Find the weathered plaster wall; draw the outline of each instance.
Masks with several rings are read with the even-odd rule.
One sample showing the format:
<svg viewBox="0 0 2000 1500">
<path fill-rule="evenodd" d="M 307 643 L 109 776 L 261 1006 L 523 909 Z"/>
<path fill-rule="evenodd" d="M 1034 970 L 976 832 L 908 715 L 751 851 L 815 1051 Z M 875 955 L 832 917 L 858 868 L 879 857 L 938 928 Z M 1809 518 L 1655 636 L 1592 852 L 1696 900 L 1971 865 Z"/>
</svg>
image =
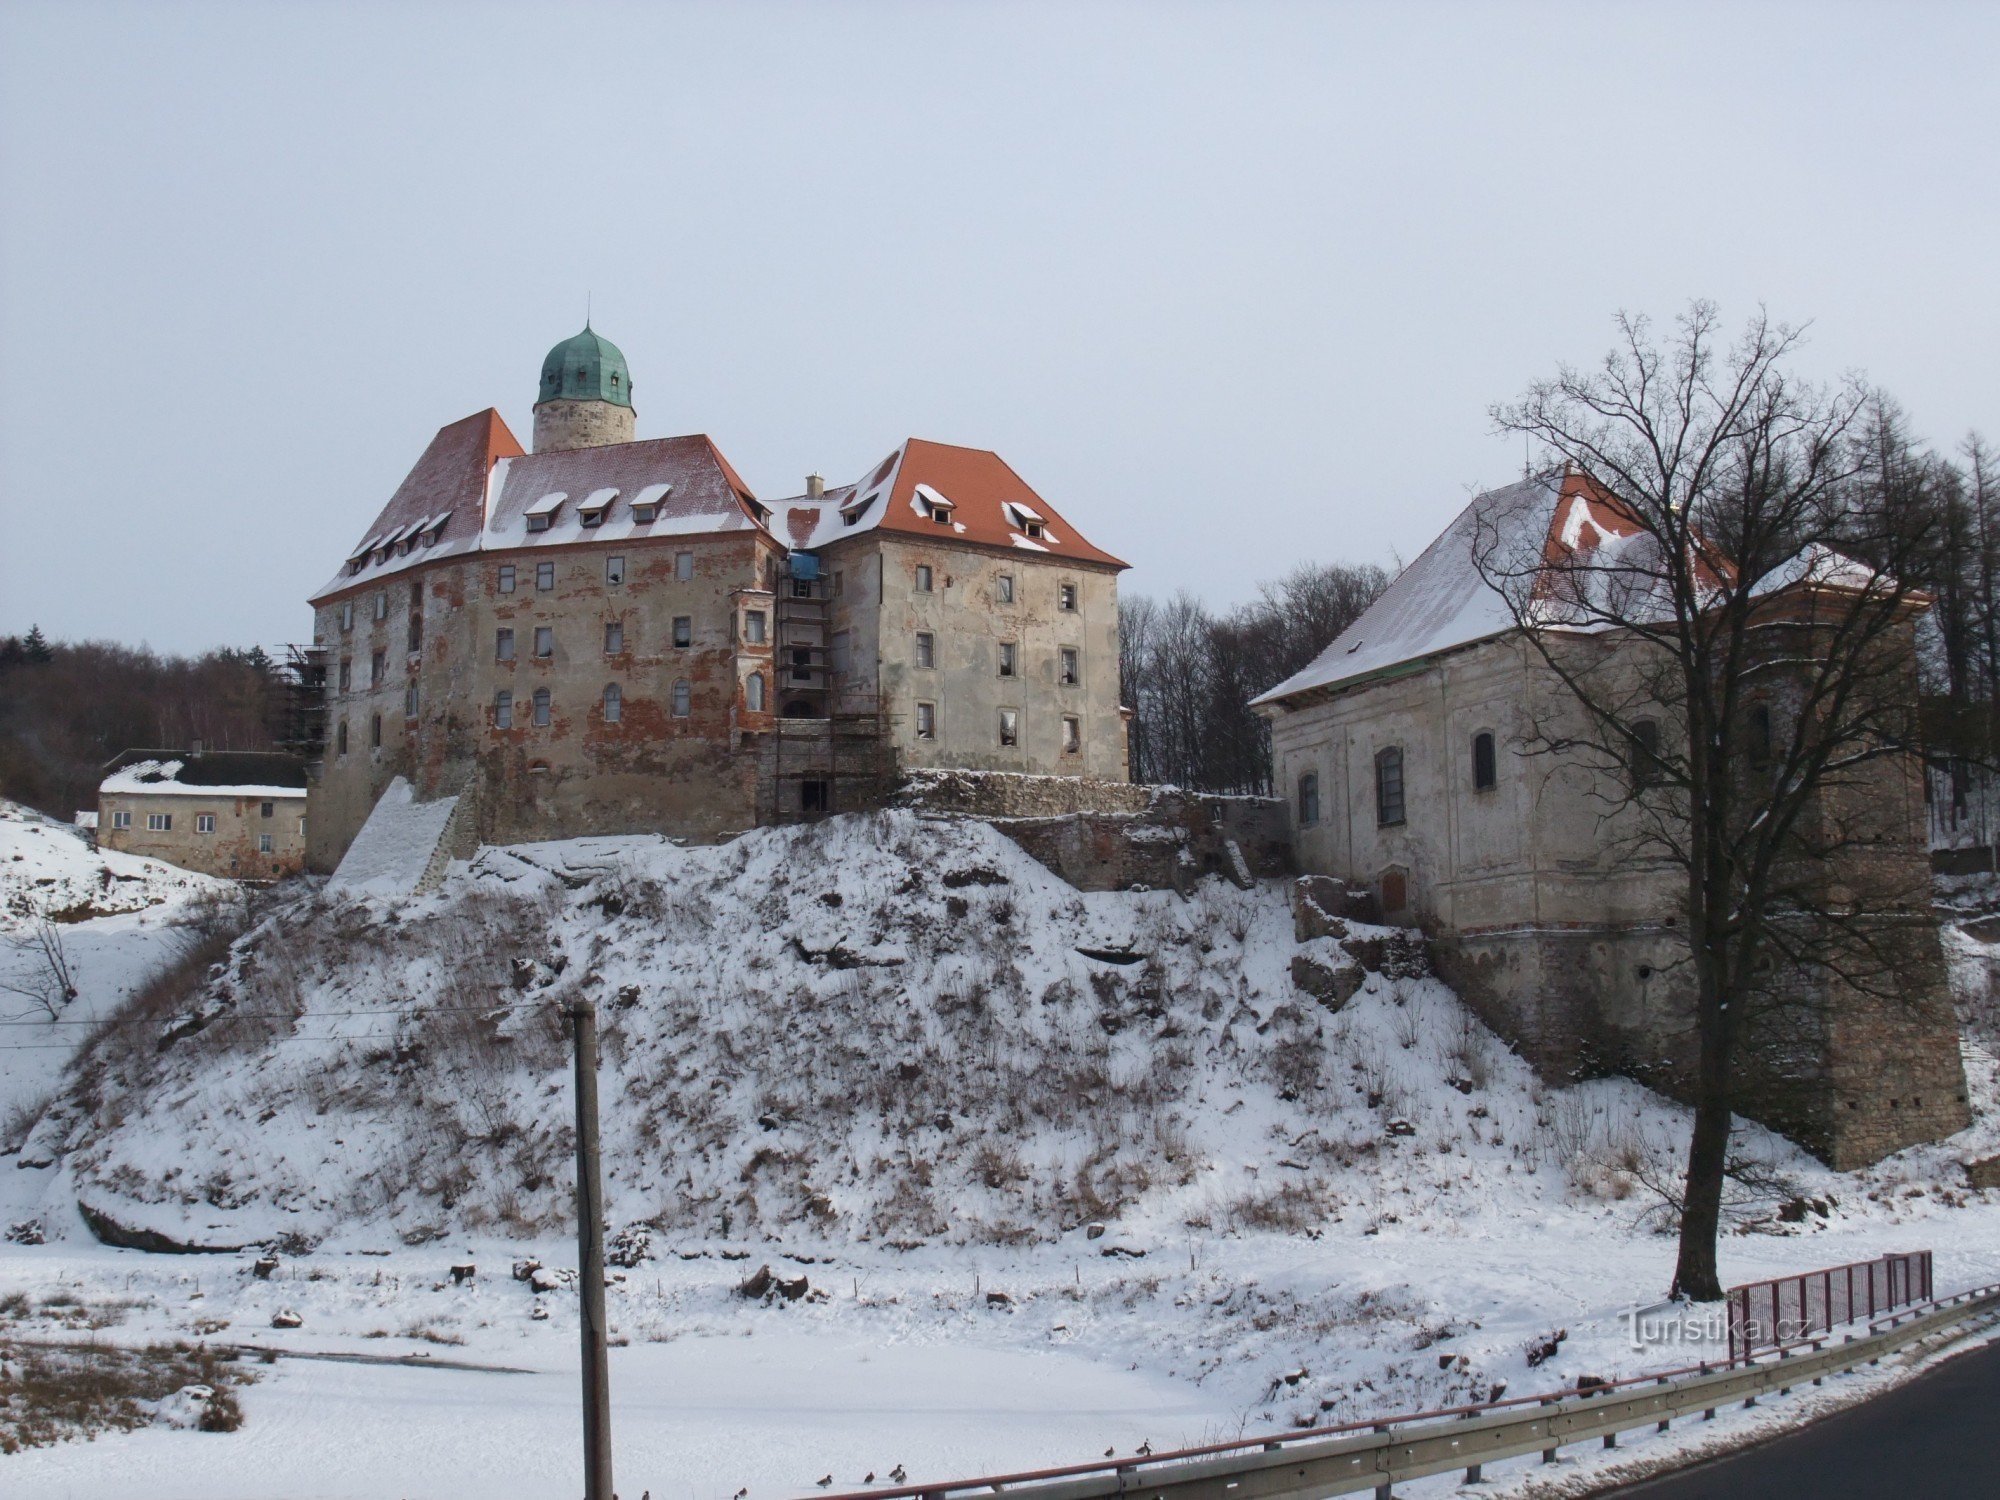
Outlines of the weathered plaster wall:
<svg viewBox="0 0 2000 1500">
<path fill-rule="evenodd" d="M 1385 920 L 1418 924 L 1433 936 L 1439 969 L 1550 1077 L 1625 1072 L 1684 1096 L 1695 1065 L 1689 951 L 1678 927 L 1684 884 L 1678 871 L 1634 845 L 1638 819 L 1585 768 L 1524 750 L 1533 715 L 1554 713 L 1546 682 L 1515 643 L 1496 641 L 1272 718 L 1273 763 L 1303 869 L 1365 884 L 1383 900 Z M 1871 1161 L 1901 1146 L 1950 1134 L 1970 1117 L 1929 896 L 1921 781 L 1890 764 L 1838 811 L 1866 822 L 1863 850 L 1842 860 L 1835 895 L 1888 915 L 1881 931 L 1897 952 L 1897 994 L 1880 999 L 1821 974 L 1790 977 L 1795 1004 L 1771 1008 L 1746 1046 L 1742 1082 L 1747 1112 L 1790 1133 L 1840 1167 Z M 1375 756 L 1390 746 L 1403 751 L 1405 820 L 1379 825 Z M 1497 785 L 1474 789 L 1472 737 L 1484 730 L 1497 738 Z M 1300 825 L 1299 778 L 1319 776 L 1321 817 Z"/>
<path fill-rule="evenodd" d="M 207 795 L 193 789 L 186 793 L 101 794 L 98 839 L 100 847 L 162 860 L 200 873 L 245 880 L 276 879 L 298 874 L 305 868 L 307 799 L 303 796 L 266 798 Z M 147 814 L 170 814 L 173 827 L 165 832 L 146 828 Z M 197 819 L 206 813 L 216 819 L 213 833 L 199 833 Z M 115 827 L 117 813 L 129 813 L 132 827 L 121 829 Z M 267 835 L 273 843 L 270 853 L 261 851 L 258 840 Z"/>
</svg>

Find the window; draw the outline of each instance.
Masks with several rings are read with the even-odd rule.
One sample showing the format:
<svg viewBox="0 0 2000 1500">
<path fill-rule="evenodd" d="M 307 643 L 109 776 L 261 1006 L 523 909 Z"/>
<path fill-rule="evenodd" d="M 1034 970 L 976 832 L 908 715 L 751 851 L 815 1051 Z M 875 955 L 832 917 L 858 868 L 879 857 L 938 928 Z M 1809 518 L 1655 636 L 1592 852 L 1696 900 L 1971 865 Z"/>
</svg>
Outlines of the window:
<svg viewBox="0 0 2000 1500">
<path fill-rule="evenodd" d="M 495 660 L 501 662 L 510 662 L 515 660 L 515 632 L 510 628 L 501 628 L 496 631 L 496 645 Z"/>
<path fill-rule="evenodd" d="M 915 665 L 919 668 L 932 669 L 935 664 L 934 637 L 931 632 L 918 632 L 915 637 Z"/>
<path fill-rule="evenodd" d="M 531 533 L 544 532 L 550 529 L 554 512 L 544 511 L 536 513 L 529 513 L 526 517 L 526 530 Z"/>
<path fill-rule="evenodd" d="M 920 701 L 916 706 L 916 737 L 921 740 L 934 740 L 936 736 L 936 709 L 934 704 Z"/>
<path fill-rule="evenodd" d="M 545 561 L 536 564 L 536 587 L 538 591 L 553 591 L 555 584 L 555 565 L 553 561 Z"/>
<path fill-rule="evenodd" d="M 271 834 L 259 834 L 258 844 L 259 852 L 267 855 L 274 852 L 274 840 Z"/>
<path fill-rule="evenodd" d="M 1375 758 L 1378 826 L 1388 827 L 1402 824 L 1405 820 L 1404 772 L 1403 753 L 1399 747 L 1391 747 L 1378 752 Z"/>
<path fill-rule="evenodd" d="M 534 632 L 534 654 L 536 658 L 547 659 L 553 657 L 553 628 L 549 626 L 538 626 Z"/>
<path fill-rule="evenodd" d="M 1074 716 L 1063 716 L 1062 721 L 1062 750 L 1064 754 L 1080 754 L 1081 743 L 1080 720 Z"/>
<path fill-rule="evenodd" d="M 657 514 L 657 505 L 653 503 L 634 502 L 633 509 L 633 522 L 640 524 L 649 524 L 655 521 Z"/>
<path fill-rule="evenodd" d="M 1474 735 L 1472 742 L 1472 764 L 1473 784 L 1475 791 L 1491 790 L 1497 785 L 1497 764 L 1495 740 L 1492 733 L 1483 731 Z"/>
<path fill-rule="evenodd" d="M 215 830 L 215 814 L 196 814 L 195 831 L 199 834 L 213 834 Z"/>
<path fill-rule="evenodd" d="M 746 683 L 745 696 L 747 709 L 752 712 L 761 712 L 765 711 L 766 691 L 766 680 L 761 672 L 751 674 Z"/>
<path fill-rule="evenodd" d="M 260 816 L 264 818 L 270 818 L 274 816 L 275 808 L 275 804 L 269 801 L 265 801 L 260 804 Z"/>
<path fill-rule="evenodd" d="M 608 586 L 620 586 L 625 580 L 625 558 L 621 555 L 608 557 L 605 564 L 605 581 Z"/>
<path fill-rule="evenodd" d="M 371 659 L 371 669 L 370 688 L 380 687 L 386 679 L 386 651 L 378 650 L 373 653 Z"/>
<path fill-rule="evenodd" d="M 1017 654 L 1017 645 L 1012 642 L 1001 642 L 998 649 L 999 655 L 998 673 L 1002 678 L 1010 678 L 1016 676 Z"/>
<path fill-rule="evenodd" d="M 414 681 L 406 686 L 405 701 L 405 719 L 416 719 L 419 714 L 419 687 Z"/>
<path fill-rule="evenodd" d="M 689 716 L 691 708 L 691 687 L 688 679 L 678 679 L 672 684 L 671 695 L 671 712 L 675 718 L 685 718 Z"/>
<path fill-rule="evenodd" d="M 1750 764 L 1755 768 L 1769 765 L 1773 757 L 1774 746 L 1771 711 L 1768 704 L 1760 701 L 1750 705 L 1746 727 L 1746 750 Z"/>
<path fill-rule="evenodd" d="M 494 703 L 494 722 L 496 728 L 509 729 L 513 728 L 513 696 L 511 691 L 502 689 L 496 693 Z"/>
<path fill-rule="evenodd" d="M 622 622 L 614 621 L 604 624 L 604 652 L 608 655 L 621 654 L 624 650 L 624 638 Z"/>
<path fill-rule="evenodd" d="M 378 748 L 382 745 L 382 716 L 379 712 L 371 715 L 371 747 Z"/>
<path fill-rule="evenodd" d="M 351 631 L 354 619 L 354 608 L 352 599 L 342 603 L 339 610 L 339 629 L 343 634 Z"/>
<path fill-rule="evenodd" d="M 132 816 L 129 811 L 115 811 L 112 816 L 112 827 L 117 830 L 129 830 L 131 826 Z"/>
<path fill-rule="evenodd" d="M 344 658 L 340 661 L 338 675 L 338 689 L 343 692 L 350 691 L 352 687 L 352 663 L 351 659 Z"/>
<path fill-rule="evenodd" d="M 533 722 L 537 727 L 545 727 L 549 725 L 551 717 L 551 695 L 549 689 L 543 688 L 535 691 L 532 698 Z"/>
<path fill-rule="evenodd" d="M 933 588 L 933 572 L 931 566 L 927 564 L 918 564 L 915 570 L 915 589 L 919 592 L 931 592 Z"/>
<path fill-rule="evenodd" d="M 1644 718 L 1631 724 L 1631 735 L 1633 742 L 1630 772 L 1633 789 L 1637 790 L 1658 784 L 1662 767 L 1659 746 L 1660 738 L 1658 722 Z"/>
<path fill-rule="evenodd" d="M 1320 818 L 1319 782 L 1316 773 L 1308 772 L 1299 776 L 1297 783 L 1297 820 L 1300 827 L 1316 826 Z"/>
<path fill-rule="evenodd" d="M 497 571 L 497 592 L 503 594 L 510 594 L 516 591 L 516 572 L 515 565 L 500 565 Z"/>
<path fill-rule="evenodd" d="M 587 508 L 579 507 L 578 514 L 579 525 L 584 528 L 594 528 L 601 525 L 605 517 L 606 511 L 602 508 Z"/>
<path fill-rule="evenodd" d="M 608 723 L 619 723 L 622 718 L 622 690 L 618 684 L 613 683 L 606 686 L 603 691 L 602 700 L 603 719 Z"/>
<path fill-rule="evenodd" d="M 158 832 L 172 831 L 172 815 L 164 813 L 148 813 L 147 818 L 147 827 L 149 831 Z"/>
<path fill-rule="evenodd" d="M 753 610 L 746 612 L 744 619 L 744 635 L 746 642 L 753 644 L 763 644 L 766 639 L 766 616 L 763 611 Z"/>
<path fill-rule="evenodd" d="M 303 839 L 306 834 L 306 819 L 302 817 L 298 819 L 298 836 Z"/>
<path fill-rule="evenodd" d="M 1059 648 L 1059 681 L 1062 685 L 1073 686 L 1080 682 L 1080 666 L 1078 649 L 1071 647 Z"/>
<path fill-rule="evenodd" d="M 1030 539 L 1041 539 L 1044 533 L 1044 523 L 1038 520 L 1029 520 L 1023 524 L 1023 532 Z"/>
<path fill-rule="evenodd" d="M 336 752 L 338 756 L 345 756 L 348 750 L 348 743 L 349 735 L 347 722 L 343 720 L 337 725 L 336 736 Z"/>
<path fill-rule="evenodd" d="M 408 619 L 407 650 L 412 653 L 422 650 L 423 630 L 423 619 L 420 603 L 413 603 Z"/>
<path fill-rule="evenodd" d="M 1015 601 L 1015 581 L 1012 574 L 1000 574 L 996 580 L 998 602 L 1009 605 Z"/>
<path fill-rule="evenodd" d="M 812 648 L 804 646 L 796 646 L 791 649 L 791 680 L 796 681 L 810 681 L 812 674 Z"/>
<path fill-rule="evenodd" d="M 1059 584 L 1058 596 L 1059 608 L 1066 612 L 1075 612 L 1078 607 L 1078 596 L 1077 585 L 1071 581 Z"/>
<path fill-rule="evenodd" d="M 1002 747 L 1018 745 L 1018 712 L 1012 709 L 1001 709 L 999 715 L 999 742 Z"/>
<path fill-rule="evenodd" d="M 840 570 L 834 570 L 832 576 L 832 594 L 836 597 L 842 596 L 844 592 L 844 572 Z"/>
<path fill-rule="evenodd" d="M 692 579 L 694 568 L 694 554 L 690 551 L 680 551 L 675 554 L 675 577 L 677 581 L 688 581 Z"/>
<path fill-rule="evenodd" d="M 692 622 L 690 616 L 675 616 L 672 621 L 672 644 L 677 648 L 686 648 L 691 646 L 692 638 Z"/>
<path fill-rule="evenodd" d="M 377 621 L 385 620 L 388 612 L 388 603 L 386 591 L 378 591 L 373 598 L 373 618 Z"/>
</svg>

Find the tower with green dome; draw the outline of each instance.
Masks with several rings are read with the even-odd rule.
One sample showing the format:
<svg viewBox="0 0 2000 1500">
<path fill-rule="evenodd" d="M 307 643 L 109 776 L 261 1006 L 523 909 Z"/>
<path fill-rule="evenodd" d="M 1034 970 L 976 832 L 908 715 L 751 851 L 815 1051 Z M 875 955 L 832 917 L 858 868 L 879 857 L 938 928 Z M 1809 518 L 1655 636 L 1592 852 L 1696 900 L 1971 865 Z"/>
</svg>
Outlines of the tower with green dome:
<svg viewBox="0 0 2000 1500">
<path fill-rule="evenodd" d="M 551 348 L 543 363 L 534 417 L 533 449 L 539 453 L 627 443 L 634 440 L 636 419 L 631 397 L 632 381 L 623 353 L 586 324 L 585 330 Z"/>
</svg>

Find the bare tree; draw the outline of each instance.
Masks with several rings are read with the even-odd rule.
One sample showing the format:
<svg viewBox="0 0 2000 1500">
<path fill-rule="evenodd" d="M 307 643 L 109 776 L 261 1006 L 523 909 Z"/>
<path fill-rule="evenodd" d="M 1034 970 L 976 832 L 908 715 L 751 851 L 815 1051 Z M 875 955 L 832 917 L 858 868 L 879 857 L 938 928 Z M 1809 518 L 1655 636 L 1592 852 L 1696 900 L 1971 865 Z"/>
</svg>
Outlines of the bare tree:
<svg viewBox="0 0 2000 1500">
<path fill-rule="evenodd" d="M 1679 893 L 1693 1008 L 1692 1129 L 1687 1152 L 1675 1292 L 1703 1301 L 1723 1296 L 1715 1253 L 1733 1113 L 1739 1101 L 1746 1037 L 1821 1004 L 1838 988 L 1885 997 L 1928 892 L 1912 860 L 1885 858 L 1886 839 L 1907 852 L 1906 815 L 1917 761 L 1913 619 L 1925 602 L 1912 583 L 1932 566 L 1938 542 L 1933 468 L 1902 438 L 1894 410 L 1852 379 L 1827 390 L 1790 372 L 1800 333 L 1759 316 L 1728 346 L 1711 305 L 1695 303 L 1663 346 L 1643 319 L 1620 318 L 1620 343 L 1596 370 L 1565 369 L 1493 414 L 1500 431 L 1527 435 L 1566 475 L 1555 527 L 1486 523 L 1474 548 L 1479 569 L 1505 600 L 1551 691 L 1533 712 L 1528 751 L 1561 757 L 1599 800 L 1606 841 L 1664 871 Z"/>
<path fill-rule="evenodd" d="M 7 936 L 4 947 L 14 955 L 15 962 L 6 973 L 0 973 L 0 991 L 28 1000 L 50 1020 L 58 1018 L 63 1008 L 79 994 L 74 969 L 65 947 L 61 926 L 39 911 L 30 918 L 24 930 Z"/>
</svg>

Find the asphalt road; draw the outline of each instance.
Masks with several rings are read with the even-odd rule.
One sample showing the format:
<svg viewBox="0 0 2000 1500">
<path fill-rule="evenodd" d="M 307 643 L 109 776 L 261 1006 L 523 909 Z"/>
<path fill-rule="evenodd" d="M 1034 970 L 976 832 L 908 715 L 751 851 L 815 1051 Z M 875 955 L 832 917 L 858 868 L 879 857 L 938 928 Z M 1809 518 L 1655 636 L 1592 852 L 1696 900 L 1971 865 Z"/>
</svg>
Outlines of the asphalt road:
<svg viewBox="0 0 2000 1500">
<path fill-rule="evenodd" d="M 1612 1493 L 1635 1500 L 1913 1500 L 1941 1497 L 1964 1500 L 2000 1497 L 2000 1342 L 1949 1360 L 1905 1386 L 1799 1430 L 1714 1462 Z"/>
</svg>

